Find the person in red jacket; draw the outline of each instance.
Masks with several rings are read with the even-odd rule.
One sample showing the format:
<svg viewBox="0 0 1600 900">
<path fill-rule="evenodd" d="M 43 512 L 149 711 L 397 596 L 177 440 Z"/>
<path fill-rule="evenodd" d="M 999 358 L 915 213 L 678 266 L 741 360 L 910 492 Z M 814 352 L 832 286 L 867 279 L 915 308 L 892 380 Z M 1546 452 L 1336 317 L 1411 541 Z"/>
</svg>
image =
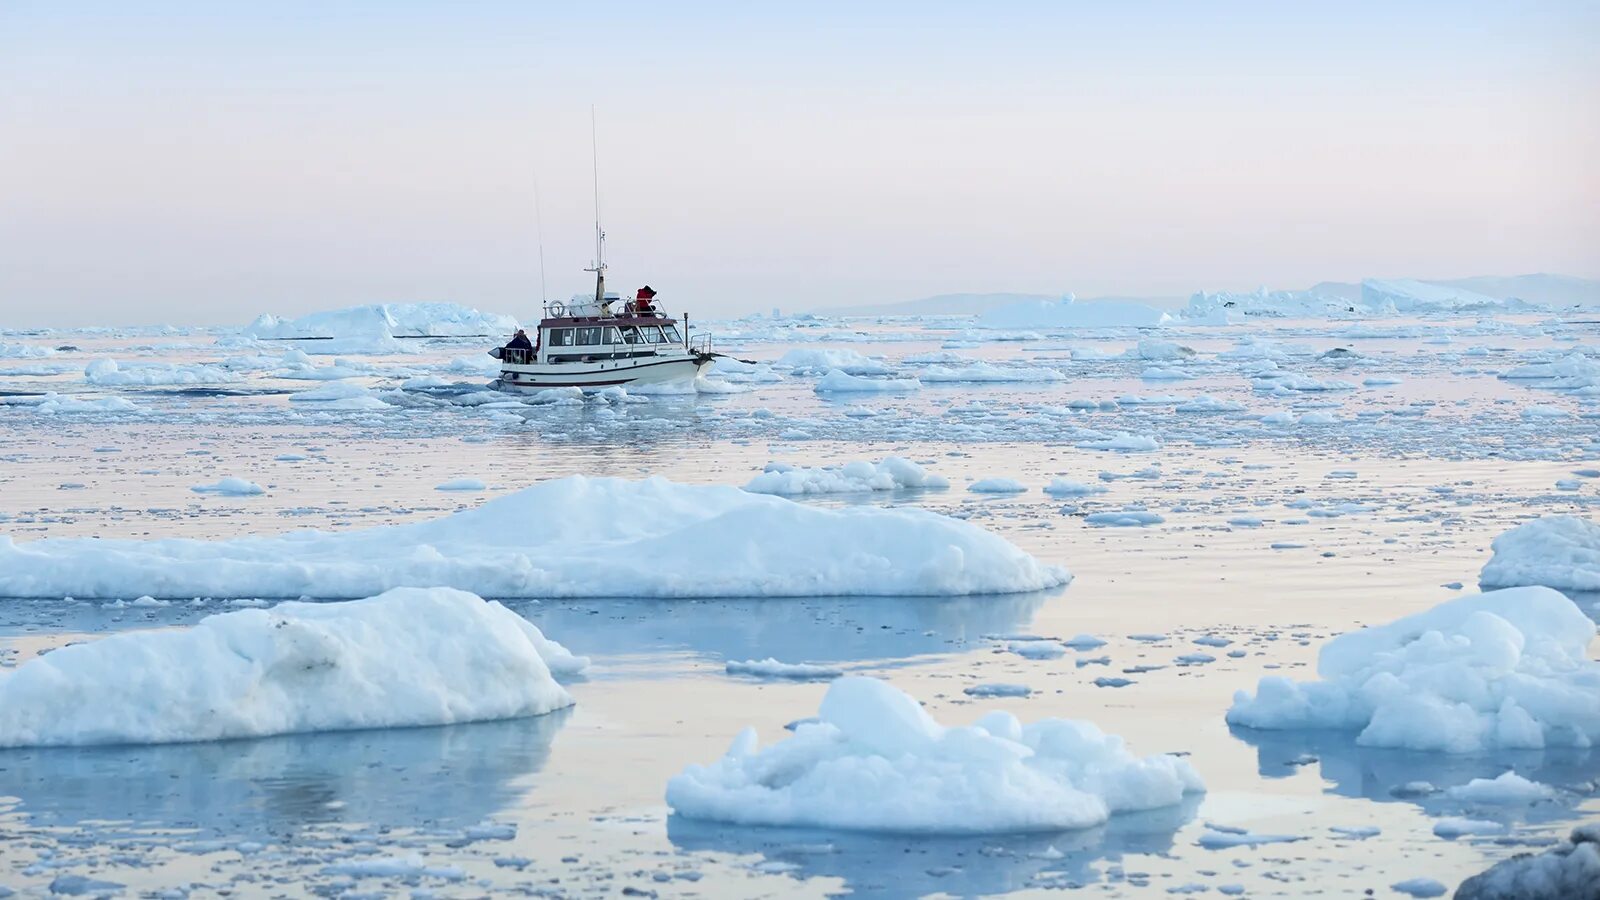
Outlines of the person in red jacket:
<svg viewBox="0 0 1600 900">
<path fill-rule="evenodd" d="M 637 314 L 641 316 L 654 315 L 653 300 L 657 292 L 647 285 L 637 291 L 634 307 Z"/>
</svg>

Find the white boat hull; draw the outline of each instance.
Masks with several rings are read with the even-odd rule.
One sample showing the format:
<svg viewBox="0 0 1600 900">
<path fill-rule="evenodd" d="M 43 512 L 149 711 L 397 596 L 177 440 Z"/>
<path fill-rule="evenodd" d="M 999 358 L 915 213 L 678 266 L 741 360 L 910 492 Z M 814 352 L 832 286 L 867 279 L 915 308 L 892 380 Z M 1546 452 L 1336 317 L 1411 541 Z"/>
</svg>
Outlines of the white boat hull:
<svg viewBox="0 0 1600 900">
<path fill-rule="evenodd" d="M 712 360 L 694 355 L 685 355 L 669 358 L 652 357 L 584 362 L 568 362 L 552 364 L 504 365 L 496 385 L 499 389 L 509 391 L 536 391 L 556 387 L 592 388 L 665 383 L 694 379 Z"/>
</svg>

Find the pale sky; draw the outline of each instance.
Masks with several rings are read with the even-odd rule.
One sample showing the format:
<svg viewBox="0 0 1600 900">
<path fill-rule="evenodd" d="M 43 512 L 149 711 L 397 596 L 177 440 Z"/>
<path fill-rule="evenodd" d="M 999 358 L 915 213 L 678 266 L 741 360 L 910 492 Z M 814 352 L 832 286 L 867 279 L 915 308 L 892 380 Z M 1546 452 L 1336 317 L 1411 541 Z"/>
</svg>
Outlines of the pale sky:
<svg viewBox="0 0 1600 900">
<path fill-rule="evenodd" d="M 0 0 L 0 327 L 131 323 L 220 324 L 362 303 L 443 300 L 529 317 L 541 295 L 534 183 L 539 187 L 549 296 L 585 290 L 593 240 L 589 106 L 597 108 L 602 204 L 615 288 L 653 284 L 674 307 L 704 316 L 899 301 L 947 291 L 1183 295 L 1199 290 L 1306 287 L 1317 280 L 1554 272 L 1600 278 L 1600 5 L 1593 3 L 1069 3 L 707 4 L 358 1 L 261 3 Z"/>
</svg>

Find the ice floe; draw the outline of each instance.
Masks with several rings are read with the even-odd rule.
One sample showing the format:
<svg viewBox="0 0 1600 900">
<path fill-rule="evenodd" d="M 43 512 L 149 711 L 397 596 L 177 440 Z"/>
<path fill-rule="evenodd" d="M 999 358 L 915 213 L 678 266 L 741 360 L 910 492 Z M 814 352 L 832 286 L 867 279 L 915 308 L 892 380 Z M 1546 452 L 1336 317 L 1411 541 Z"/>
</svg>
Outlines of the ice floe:
<svg viewBox="0 0 1600 900">
<path fill-rule="evenodd" d="M 836 467 L 809 468 L 769 462 L 762 473 L 745 485 L 744 490 L 755 493 L 791 496 L 815 494 L 855 493 L 918 488 L 934 489 L 949 487 L 948 481 L 911 461 L 900 457 L 888 457 L 877 463 L 860 460 L 852 461 Z"/>
<path fill-rule="evenodd" d="M 189 628 L 129 632 L 60 648 L 0 674 L 0 747 L 188 742 L 314 731 L 443 724 L 543 714 L 573 703 L 554 675 L 577 675 L 587 664 L 502 605 L 451 588 L 407 588 L 360 600 L 326 604 L 290 602 L 267 609 L 246 609 L 209 616 Z"/>
<path fill-rule="evenodd" d="M 155 362 L 121 362 L 111 359 L 97 359 L 87 365 L 84 371 L 85 378 L 89 383 L 102 386 L 169 386 L 226 384 L 239 381 L 242 376 L 231 370 L 220 366 L 199 364 L 189 365 L 172 365 Z"/>
<path fill-rule="evenodd" d="M 240 330 L 244 336 L 267 339 L 351 339 L 440 336 L 509 336 L 519 325 L 514 317 L 484 312 L 457 304 L 447 303 L 409 303 L 366 305 L 318 312 L 291 319 L 283 319 L 265 313 Z"/>
<path fill-rule="evenodd" d="M 1008 712 L 992 712 L 968 727 L 942 727 L 914 699 L 885 681 L 848 676 L 833 682 L 821 704 L 817 721 L 797 724 L 793 736 L 763 749 L 753 728 L 742 731 L 724 757 L 708 766 L 692 765 L 668 783 L 667 802 L 679 816 L 751 825 L 810 826 L 873 831 L 964 834 L 1064 830 L 1101 824 L 1115 814 L 1177 805 L 1186 794 L 1204 790 L 1199 777 L 1186 761 L 1168 754 L 1135 758 L 1120 739 L 1084 722 L 1049 718 L 1025 725 Z"/>
<path fill-rule="evenodd" d="M 1469 754 L 1494 749 L 1590 746 L 1600 738 L 1600 664 L 1586 658 L 1586 648 L 1595 635 L 1595 624 L 1561 593 L 1544 587 L 1520 587 L 1461 597 L 1389 624 L 1344 634 L 1325 643 L 1318 655 L 1319 682 L 1295 682 L 1278 676 L 1263 678 L 1254 694 L 1238 692 L 1227 715 L 1229 723 L 1260 729 L 1342 729 L 1358 731 L 1359 745 Z"/>
<path fill-rule="evenodd" d="M 1574 516 L 1546 516 L 1520 525 L 1500 535 L 1492 541 L 1493 556 L 1480 572 L 1479 581 L 1485 588 L 1530 585 L 1543 585 L 1561 590 L 1600 591 L 1600 524 Z"/>
<path fill-rule="evenodd" d="M 432 521 L 330 533 L 311 531 L 213 541 L 56 538 L 19 542 L 0 535 L 0 596 L 110 598 L 150 595 L 160 597 L 365 597 L 393 587 L 447 585 L 491 597 L 944 596 L 1032 591 L 1064 584 L 1071 577 L 1064 568 L 1043 564 L 1001 537 L 966 522 L 919 509 L 858 507 L 825 509 L 723 486 L 689 486 L 657 478 L 636 482 L 606 478 L 572 477 L 543 483 Z"/>
<path fill-rule="evenodd" d="M 916 379 L 878 378 L 852 375 L 837 369 L 832 369 L 823 376 L 814 388 L 815 392 L 820 394 L 838 392 L 901 392 L 918 390 L 922 384 Z"/>
<path fill-rule="evenodd" d="M 797 374 L 824 374 L 832 370 L 838 370 L 850 375 L 888 375 L 892 370 L 882 362 L 870 359 L 855 351 L 843 348 L 796 348 L 785 353 L 775 364 L 780 367 L 787 367 Z M 722 366 L 720 360 L 717 365 Z"/>
<path fill-rule="evenodd" d="M 1517 854 L 1462 882 L 1455 893 L 1456 900 L 1591 900 L 1600 896 L 1600 824 L 1588 824 L 1574 829 L 1567 840 L 1538 854 Z"/>
</svg>

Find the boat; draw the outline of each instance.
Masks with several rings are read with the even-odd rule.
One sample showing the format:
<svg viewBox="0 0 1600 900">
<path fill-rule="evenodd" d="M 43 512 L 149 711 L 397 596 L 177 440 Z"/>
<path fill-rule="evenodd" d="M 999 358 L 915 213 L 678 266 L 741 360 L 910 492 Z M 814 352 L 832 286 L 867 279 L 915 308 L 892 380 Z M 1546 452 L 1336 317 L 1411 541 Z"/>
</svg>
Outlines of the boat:
<svg viewBox="0 0 1600 900">
<path fill-rule="evenodd" d="M 710 335 L 690 336 L 687 314 L 680 319 L 666 313 L 648 287 L 626 300 L 604 290 L 603 263 L 598 263 L 597 288 L 593 299 L 546 303 L 531 347 L 506 346 L 493 348 L 488 353 L 502 362 L 495 388 L 516 392 L 562 387 L 594 388 L 663 383 L 693 379 L 714 360 Z"/>
</svg>

